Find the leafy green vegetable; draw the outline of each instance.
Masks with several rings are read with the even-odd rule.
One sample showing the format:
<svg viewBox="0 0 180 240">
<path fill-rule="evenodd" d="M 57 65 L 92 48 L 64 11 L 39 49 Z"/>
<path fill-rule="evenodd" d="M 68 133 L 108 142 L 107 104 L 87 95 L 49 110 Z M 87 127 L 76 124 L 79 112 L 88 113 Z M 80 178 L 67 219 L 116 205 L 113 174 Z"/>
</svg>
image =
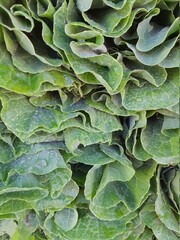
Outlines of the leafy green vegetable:
<svg viewBox="0 0 180 240">
<path fill-rule="evenodd" d="M 95 240 L 174 240 L 179 239 L 180 193 L 179 183 L 180 177 L 179 142 L 179 97 L 178 86 L 180 61 L 179 54 L 179 1 L 175 0 L 38 0 L 14 0 L 8 1 L 0 0 L 0 240 Z"/>
</svg>

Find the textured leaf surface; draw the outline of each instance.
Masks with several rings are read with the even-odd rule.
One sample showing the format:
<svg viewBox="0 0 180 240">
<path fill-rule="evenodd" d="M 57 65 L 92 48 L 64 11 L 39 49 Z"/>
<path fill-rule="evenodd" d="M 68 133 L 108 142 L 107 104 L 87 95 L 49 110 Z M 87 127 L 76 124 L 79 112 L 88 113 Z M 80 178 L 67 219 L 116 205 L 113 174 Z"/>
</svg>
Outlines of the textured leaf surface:
<svg viewBox="0 0 180 240">
<path fill-rule="evenodd" d="M 180 196 L 179 181 L 180 176 L 179 143 L 179 2 L 175 0 L 38 0 L 14 0 L 8 1 L 0 0 L 0 240 L 139 240 L 177 240 L 180 236 L 178 221 L 180 212 L 179 200 Z"/>
</svg>

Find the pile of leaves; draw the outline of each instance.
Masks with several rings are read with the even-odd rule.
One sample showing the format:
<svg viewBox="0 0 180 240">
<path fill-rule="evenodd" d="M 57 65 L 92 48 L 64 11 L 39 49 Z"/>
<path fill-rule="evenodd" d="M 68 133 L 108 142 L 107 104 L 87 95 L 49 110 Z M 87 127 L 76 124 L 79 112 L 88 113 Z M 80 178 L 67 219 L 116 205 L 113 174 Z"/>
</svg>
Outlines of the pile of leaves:
<svg viewBox="0 0 180 240">
<path fill-rule="evenodd" d="M 180 172 L 178 131 L 179 125 L 178 90 L 179 64 L 179 0 L 40 0 L 0 0 L 0 240 L 93 240 L 149 240 L 153 239 L 166 240 L 178 240 L 180 236 L 178 221 L 180 212 L 179 199 L 179 184 Z"/>
</svg>

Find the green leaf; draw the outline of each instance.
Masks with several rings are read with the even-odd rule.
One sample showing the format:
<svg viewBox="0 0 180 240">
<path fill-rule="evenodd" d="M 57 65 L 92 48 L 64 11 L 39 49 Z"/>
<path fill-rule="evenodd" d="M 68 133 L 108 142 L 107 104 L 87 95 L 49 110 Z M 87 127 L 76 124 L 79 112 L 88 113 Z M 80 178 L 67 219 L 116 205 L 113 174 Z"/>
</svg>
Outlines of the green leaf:
<svg viewBox="0 0 180 240">
<path fill-rule="evenodd" d="M 77 0 L 77 6 L 80 11 L 85 12 L 86 11 L 91 7 L 93 0 L 90 0 L 85 2 L 81 0 Z"/>
<path fill-rule="evenodd" d="M 1 153 L 0 158 L 0 162 L 2 163 L 6 163 L 12 161 L 14 158 L 14 150 L 12 146 L 11 146 L 7 143 L 1 140 L 0 141 L 0 151 Z"/>
<path fill-rule="evenodd" d="M 134 2 L 133 0 L 126 2 L 122 7 L 122 8 L 115 10 L 117 9 L 109 8 L 101 9 L 97 9 L 93 11 L 93 14 L 90 14 L 88 11 L 84 13 L 84 11 L 82 14 L 84 19 L 91 25 L 96 28 L 97 28 L 105 34 L 109 35 L 112 33 L 113 33 L 114 28 L 119 24 L 120 25 L 123 20 L 130 14 L 132 10 L 132 6 Z M 97 10 L 98 12 L 100 14 L 97 14 Z"/>
<path fill-rule="evenodd" d="M 171 50 L 165 59 L 160 63 L 159 62 L 159 66 L 161 66 L 165 68 L 172 68 L 179 67 L 180 65 L 180 61 L 179 56 L 178 49 L 179 48 L 175 47 L 172 49 Z"/>
<path fill-rule="evenodd" d="M 156 213 L 161 221 L 168 229 L 173 231 L 174 232 L 178 234 L 180 234 L 178 221 L 176 217 L 176 214 L 171 207 L 167 198 L 162 189 L 160 185 L 160 168 L 159 171 L 157 175 L 157 198 L 155 202 L 155 209 Z"/>
<path fill-rule="evenodd" d="M 17 225 L 13 219 L 9 219 L 5 220 L 0 220 L 0 236 L 1 236 L 5 233 L 6 233 L 10 236 L 12 236 L 14 233 L 16 229 Z"/>
<path fill-rule="evenodd" d="M 16 68 L 13 65 L 9 55 L 4 49 L 5 47 L 4 45 L 0 44 L 0 86 L 8 90 L 23 94 L 30 96 L 31 95 L 35 95 L 38 91 L 39 90 L 41 85 L 45 82 L 49 82 L 60 87 L 67 87 L 73 84 L 75 78 L 71 75 L 59 71 L 55 71 L 45 72 L 33 75 L 31 74 L 26 73 L 26 74 L 20 71 Z M 13 77 L 13 82 L 12 79 L 12 75 Z"/>
<path fill-rule="evenodd" d="M 30 202 L 39 200 L 47 196 L 48 194 L 48 190 L 44 189 L 44 188 L 34 175 L 31 174 L 17 175 L 18 174 L 14 175 L 9 178 L 9 182 L 7 186 L 5 187 L 6 186 L 1 187 L 0 192 L 0 205 L 2 206 L 7 202 L 12 200 L 13 201 L 17 200 L 17 205 L 18 203 L 18 201 L 25 201 L 30 203 Z"/>
<path fill-rule="evenodd" d="M 68 240 L 73 239 L 79 240 L 84 239 L 90 240 L 92 237 L 98 239 L 98 240 L 105 239 L 111 239 L 125 230 L 126 224 L 128 221 L 136 216 L 136 214 L 132 214 L 120 220 L 114 221 L 100 221 L 96 218 L 90 213 L 86 210 L 84 210 L 80 216 L 79 220 L 75 227 L 71 230 L 67 232 L 62 231 L 56 227 L 52 219 L 50 218 L 46 220 L 45 224 L 45 228 L 50 232 L 56 236 L 61 236 Z"/>
<path fill-rule="evenodd" d="M 178 238 L 174 233 L 174 232 L 168 229 L 159 219 L 154 210 L 154 205 L 147 204 L 142 210 L 140 213 L 140 216 L 142 220 L 153 232 L 157 239 L 162 240 L 170 240 L 170 239 L 174 240 L 178 240 Z"/>
<path fill-rule="evenodd" d="M 98 206 L 92 202 L 91 202 L 89 206 L 89 207 L 91 211 L 98 219 L 102 220 L 106 220 L 111 221 L 120 219 L 129 214 L 130 214 L 130 212 L 127 208 L 122 202 L 117 204 L 116 206 L 110 207 L 109 208 L 101 207 Z"/>
<path fill-rule="evenodd" d="M 142 201 L 144 197 L 148 191 L 150 186 L 150 180 L 154 173 L 156 166 L 155 162 L 150 162 L 145 164 L 140 168 L 136 170 L 135 174 L 129 172 L 128 168 L 124 168 L 122 164 L 116 163 L 111 163 L 107 165 L 107 166 L 101 174 L 102 177 L 100 178 L 99 187 L 97 188 L 96 193 L 93 198 L 93 204 L 100 207 L 109 208 L 114 206 L 122 201 L 127 207 L 131 211 L 133 211 L 140 206 Z M 92 177 L 87 175 L 87 180 L 88 185 L 84 187 L 86 187 L 90 185 L 90 189 L 94 191 L 93 187 L 88 183 Z M 88 192 L 88 197 L 91 196 L 92 198 L 92 193 Z M 117 165 L 119 165 L 119 169 L 117 169 Z M 135 190 L 135 185 L 137 187 Z M 141 188 L 138 186 L 141 185 Z M 111 195 L 111 198 L 108 197 Z M 90 184 L 94 184 L 93 182 Z M 91 171 L 93 174 L 92 170 Z"/>
<path fill-rule="evenodd" d="M 168 77 L 164 84 L 158 87 L 156 87 L 147 83 L 142 86 L 141 87 L 129 82 L 126 86 L 122 96 L 122 103 L 125 108 L 129 110 L 134 110 L 138 111 L 143 110 L 151 110 L 170 107 L 174 105 L 178 102 L 178 70 L 174 69 L 168 72 Z"/>
<path fill-rule="evenodd" d="M 64 208 L 63 210 L 56 212 L 54 216 L 55 222 L 58 226 L 59 227 L 64 231 L 69 231 L 74 228 L 77 223 L 78 219 L 78 212 L 74 209 L 68 208 Z"/>
<path fill-rule="evenodd" d="M 64 130 L 64 136 L 66 145 L 68 149 L 72 152 L 81 144 L 84 146 L 93 145 L 91 144 L 100 143 L 110 142 L 111 140 L 111 133 L 95 132 L 87 132 L 81 129 L 77 128 L 69 128 Z"/>
<path fill-rule="evenodd" d="M 91 50 L 92 49 L 87 49 L 78 45 L 74 42 L 71 42 L 71 46 L 72 50 L 76 55 L 69 55 L 67 56 L 69 61 L 70 62 L 72 67 L 81 80 L 87 83 L 93 84 L 93 83 L 97 84 L 101 84 L 111 93 L 117 90 L 117 89 L 120 84 L 123 74 L 121 65 L 113 58 L 109 55 L 102 54 L 98 55 Z"/>
<path fill-rule="evenodd" d="M 143 83 L 145 83 L 141 80 L 149 81 L 148 82 L 158 87 L 164 83 L 166 81 L 167 77 L 167 73 L 165 69 L 157 65 L 153 66 L 146 66 L 141 63 L 138 61 L 127 56 L 127 64 L 126 66 L 131 70 L 130 75 L 131 76 L 137 80 L 138 80 L 140 86 L 141 81 Z"/>
<path fill-rule="evenodd" d="M 58 150 L 53 150 L 47 151 L 49 150 L 43 150 L 45 151 L 41 151 L 36 154 L 27 155 L 23 155 L 14 161 L 8 166 L 9 168 L 14 170 L 20 174 L 29 173 L 34 173 L 37 175 L 43 175 L 48 173 L 58 168 L 66 168 L 66 165 L 63 159 Z"/>
<path fill-rule="evenodd" d="M 96 145 L 91 145 L 83 148 L 79 154 L 77 155 L 79 156 L 72 157 L 70 161 L 80 162 L 85 164 L 92 165 L 100 164 L 101 165 L 109 163 L 114 161 L 114 160 L 102 152 L 99 146 L 95 144 Z"/>
<path fill-rule="evenodd" d="M 148 153 L 152 155 L 155 160 L 159 163 L 164 164 L 174 163 L 176 164 L 179 162 L 178 157 L 178 149 L 174 147 L 174 144 L 178 145 L 178 137 L 174 139 L 173 137 L 173 140 L 176 142 L 172 142 L 172 137 L 168 137 L 164 135 L 161 133 L 163 121 L 162 119 L 154 119 L 152 118 L 148 120 L 147 127 L 142 131 L 141 138 L 142 143 L 143 147 Z"/>
<path fill-rule="evenodd" d="M 38 201 L 34 204 L 34 208 L 38 210 L 39 211 L 56 211 L 61 210 L 69 204 L 77 197 L 79 190 L 79 188 L 77 184 L 72 180 L 70 180 L 64 187 L 59 196 L 55 198 L 50 197 L 52 196 L 47 196 L 47 197 L 42 199 Z"/>
<path fill-rule="evenodd" d="M 7 214 L 20 212 L 24 210 L 31 209 L 31 204 L 27 202 L 22 200 L 18 200 L 18 201 L 13 199 L 11 200 L 10 200 L 1 205 L 0 211 L 0 215 L 2 215 Z"/>
<path fill-rule="evenodd" d="M 178 18 L 174 21 L 170 27 L 164 27 L 160 26 L 156 23 L 152 22 L 150 23 L 151 19 L 152 21 L 152 16 L 148 18 L 147 18 L 138 24 L 137 33 L 139 38 L 137 43 L 136 46 L 137 50 L 141 51 L 142 52 L 147 52 L 151 50 L 155 47 L 159 45 L 164 42 L 167 37 L 176 32 L 178 32 L 178 24 L 179 20 Z"/>
<path fill-rule="evenodd" d="M 149 66 L 153 66 L 160 63 L 167 57 L 171 50 L 175 45 L 177 41 L 177 37 L 174 38 L 169 40 L 167 40 L 162 44 L 159 46 L 158 46 L 147 52 L 142 52 L 138 50 L 137 50 L 135 46 L 129 43 L 127 43 L 127 45 L 134 53 L 137 59 L 142 63 Z"/>
<path fill-rule="evenodd" d="M 15 232 L 11 238 L 14 240 L 18 240 L 16 239 L 22 240 L 23 238 L 27 240 L 33 240 L 35 239 L 33 235 L 32 237 L 32 234 L 37 228 L 39 224 L 39 223 L 36 217 L 35 213 L 31 212 L 22 212 L 24 213 L 20 214 L 23 221 L 19 221 L 18 225 Z"/>
<path fill-rule="evenodd" d="M 56 132 L 58 128 L 58 126 L 64 121 L 71 117 L 70 116 L 74 117 L 77 114 L 70 113 L 72 114 L 66 114 L 61 112 L 61 111 L 54 109 L 50 109 L 38 107 L 37 108 L 31 104 L 25 96 L 12 93 L 10 98 L 6 95 L 1 95 L 2 97 L 1 98 L 3 102 L 2 118 L 5 123 L 11 131 L 17 135 L 22 141 L 24 141 L 33 134 L 34 131 L 38 131 L 43 130 L 46 132 Z M 17 110 L 19 105 L 21 105 L 21 107 L 18 112 Z M 31 121 L 28 120 L 31 119 Z"/>
<path fill-rule="evenodd" d="M 145 231 L 140 235 L 139 240 L 152 240 L 153 238 L 153 233 L 149 228 L 145 228 Z"/>
<path fill-rule="evenodd" d="M 29 12 L 23 5 L 19 4 L 13 4 L 9 11 L 5 6 L 4 8 L 4 4 L 2 5 L 0 5 L 0 10 L 2 18 L 0 20 L 0 24 L 4 27 L 10 30 L 14 30 L 17 29 L 21 31 L 27 32 L 31 32 L 34 26 L 34 22 L 32 17 L 31 17 Z"/>
</svg>

